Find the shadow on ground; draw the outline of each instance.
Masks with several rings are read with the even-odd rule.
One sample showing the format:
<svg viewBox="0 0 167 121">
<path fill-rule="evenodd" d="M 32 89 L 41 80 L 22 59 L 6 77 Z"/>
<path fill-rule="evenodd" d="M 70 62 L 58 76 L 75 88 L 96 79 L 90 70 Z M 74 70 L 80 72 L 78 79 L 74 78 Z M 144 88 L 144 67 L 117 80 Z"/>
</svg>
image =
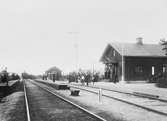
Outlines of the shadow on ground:
<svg viewBox="0 0 167 121">
<path fill-rule="evenodd" d="M 0 103 L 2 103 L 2 99 L 7 96 L 13 94 L 11 93 L 19 92 L 23 92 L 24 88 L 23 90 L 23 82 L 18 81 L 16 82 L 11 86 L 0 86 Z"/>
</svg>

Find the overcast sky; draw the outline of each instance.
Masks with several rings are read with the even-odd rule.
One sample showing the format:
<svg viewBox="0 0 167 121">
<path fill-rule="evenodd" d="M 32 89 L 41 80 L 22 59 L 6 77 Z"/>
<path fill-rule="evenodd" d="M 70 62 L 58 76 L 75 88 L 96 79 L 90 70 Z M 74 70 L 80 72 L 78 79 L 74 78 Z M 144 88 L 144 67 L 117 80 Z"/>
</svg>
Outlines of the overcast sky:
<svg viewBox="0 0 167 121">
<path fill-rule="evenodd" d="M 93 69 L 93 65 L 95 69 L 103 69 L 103 65 L 99 61 L 100 58 L 107 44 L 108 43 L 113 41 L 118 42 L 135 42 L 137 37 L 144 37 L 144 43 L 158 43 L 160 38 L 167 38 L 167 0 L 0 0 L 0 68 L 7 66 L 9 71 L 17 72 L 21 72 L 25 70 L 28 72 L 36 74 L 41 74 L 50 67 L 56 66 L 65 72 L 68 72 L 76 69 L 77 57 L 79 67 L 86 69 Z M 76 50 L 78 50 L 78 56 L 77 56 Z"/>
</svg>

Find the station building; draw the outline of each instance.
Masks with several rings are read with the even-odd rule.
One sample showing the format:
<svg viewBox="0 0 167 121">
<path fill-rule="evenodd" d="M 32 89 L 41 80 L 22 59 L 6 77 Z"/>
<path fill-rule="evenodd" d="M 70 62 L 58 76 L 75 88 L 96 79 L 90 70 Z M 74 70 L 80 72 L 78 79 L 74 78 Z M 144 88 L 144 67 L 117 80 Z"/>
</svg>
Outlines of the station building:
<svg viewBox="0 0 167 121">
<path fill-rule="evenodd" d="M 49 68 L 46 72 L 45 70 L 45 75 L 46 75 L 48 79 L 53 80 L 60 80 L 61 76 L 62 76 L 62 72 L 59 68 L 55 67 L 53 67 Z"/>
<path fill-rule="evenodd" d="M 109 43 L 105 49 L 100 60 L 100 61 L 104 63 L 105 67 L 105 78 L 109 79 L 112 81 L 115 79 L 119 80 L 130 81 L 143 81 L 147 80 L 153 75 L 167 71 L 167 55 L 165 54 L 165 50 L 163 50 L 163 46 L 160 44 L 144 44 L 142 40 L 142 38 L 137 38 L 137 42 L 135 43 Z"/>
</svg>

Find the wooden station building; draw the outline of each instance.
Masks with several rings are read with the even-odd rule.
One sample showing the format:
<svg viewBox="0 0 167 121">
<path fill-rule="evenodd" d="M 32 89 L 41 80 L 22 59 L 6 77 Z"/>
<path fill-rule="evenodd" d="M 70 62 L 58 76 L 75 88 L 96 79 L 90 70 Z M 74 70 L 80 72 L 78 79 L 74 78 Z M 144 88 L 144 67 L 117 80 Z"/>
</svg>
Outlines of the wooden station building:
<svg viewBox="0 0 167 121">
<path fill-rule="evenodd" d="M 53 80 L 53 81 L 58 80 L 61 78 L 62 74 L 62 72 L 59 68 L 55 67 L 53 67 L 49 68 L 46 72 L 45 70 L 45 76 L 46 74 L 47 78 Z"/>
<path fill-rule="evenodd" d="M 118 80 L 133 81 L 139 81 L 148 80 L 150 76 L 163 72 L 167 71 L 167 55 L 165 55 L 165 50 L 161 50 L 163 49 L 163 46 L 160 44 L 145 44 L 142 42 L 142 38 L 137 38 L 137 42 L 132 44 L 133 43 L 122 43 L 124 44 L 118 43 L 112 43 L 108 44 L 100 60 L 102 62 L 105 64 L 105 77 L 111 80 L 112 81 Z"/>
</svg>

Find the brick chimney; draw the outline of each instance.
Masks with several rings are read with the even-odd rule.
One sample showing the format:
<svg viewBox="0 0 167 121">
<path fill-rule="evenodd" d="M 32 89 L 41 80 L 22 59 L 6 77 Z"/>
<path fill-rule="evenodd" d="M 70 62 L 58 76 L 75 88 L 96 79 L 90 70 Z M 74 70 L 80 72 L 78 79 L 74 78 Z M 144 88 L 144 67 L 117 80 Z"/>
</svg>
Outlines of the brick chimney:
<svg viewBox="0 0 167 121">
<path fill-rule="evenodd" d="M 139 45 L 143 45 L 143 40 L 142 42 L 143 38 L 141 37 L 137 37 L 139 38 L 136 38 L 137 43 L 135 44 Z"/>
</svg>

